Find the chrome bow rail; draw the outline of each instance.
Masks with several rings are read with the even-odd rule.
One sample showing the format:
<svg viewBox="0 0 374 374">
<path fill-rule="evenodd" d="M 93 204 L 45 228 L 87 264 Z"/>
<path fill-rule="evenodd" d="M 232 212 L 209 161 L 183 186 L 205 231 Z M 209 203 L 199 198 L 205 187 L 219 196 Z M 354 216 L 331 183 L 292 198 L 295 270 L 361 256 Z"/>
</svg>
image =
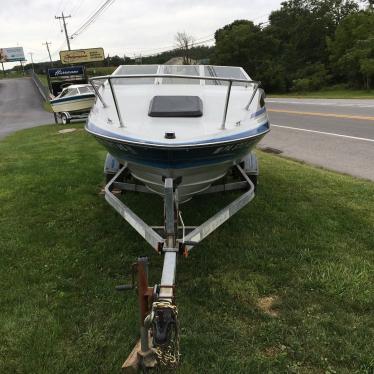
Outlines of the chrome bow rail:
<svg viewBox="0 0 374 374">
<path fill-rule="evenodd" d="M 233 83 L 242 83 L 255 85 L 248 103 L 244 109 L 248 110 L 261 83 L 260 81 L 256 81 L 241 79 L 216 77 L 184 75 L 170 74 L 137 74 L 135 75 L 111 75 L 94 77 L 89 79 L 89 81 L 93 88 L 97 97 L 98 97 L 104 107 L 108 107 L 95 84 L 95 81 L 107 81 L 111 90 L 112 96 L 115 106 L 120 125 L 121 127 L 125 127 L 122 115 L 118 103 L 117 97 L 114 88 L 113 80 L 119 79 L 160 78 L 172 78 L 193 80 L 216 81 L 228 82 L 226 97 L 222 120 L 221 129 L 225 129 L 228 107 Z"/>
</svg>

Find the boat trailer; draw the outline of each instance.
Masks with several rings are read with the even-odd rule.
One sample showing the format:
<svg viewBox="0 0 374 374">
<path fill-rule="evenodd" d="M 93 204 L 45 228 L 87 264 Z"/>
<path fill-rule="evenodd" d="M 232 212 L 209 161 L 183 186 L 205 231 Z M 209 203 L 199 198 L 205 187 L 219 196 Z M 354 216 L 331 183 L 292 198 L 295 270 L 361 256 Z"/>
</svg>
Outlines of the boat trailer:
<svg viewBox="0 0 374 374">
<path fill-rule="evenodd" d="M 64 125 L 68 124 L 72 121 L 82 121 L 87 119 L 89 115 L 89 111 L 85 111 L 77 113 L 71 112 L 63 112 L 55 113 L 60 119 L 62 124 Z"/>
<path fill-rule="evenodd" d="M 131 183 L 131 176 L 126 164 L 122 165 L 108 153 L 105 163 L 104 170 L 108 182 L 105 188 L 105 199 L 158 253 L 164 256 L 162 275 L 160 283 L 152 287 L 148 283 L 148 257 L 139 257 L 132 267 L 132 284 L 116 286 L 117 290 L 121 291 L 134 289 L 136 282 L 140 315 L 140 339 L 122 367 L 124 372 L 135 372 L 157 367 L 176 368 L 180 361 L 178 311 L 175 301 L 175 284 L 177 260 L 179 254 L 187 257 L 192 248 L 198 244 L 254 198 L 258 172 L 258 165 L 255 153 L 249 153 L 240 164 L 233 165 L 233 175 L 237 176 L 234 181 L 213 185 L 197 195 L 238 190 L 245 191 L 232 202 L 199 226 L 185 226 L 179 209 L 178 194 L 178 180 L 164 178 L 164 226 L 150 226 L 146 223 L 117 197 L 115 191 L 119 192 L 128 191 L 154 194 L 143 185 Z"/>
</svg>

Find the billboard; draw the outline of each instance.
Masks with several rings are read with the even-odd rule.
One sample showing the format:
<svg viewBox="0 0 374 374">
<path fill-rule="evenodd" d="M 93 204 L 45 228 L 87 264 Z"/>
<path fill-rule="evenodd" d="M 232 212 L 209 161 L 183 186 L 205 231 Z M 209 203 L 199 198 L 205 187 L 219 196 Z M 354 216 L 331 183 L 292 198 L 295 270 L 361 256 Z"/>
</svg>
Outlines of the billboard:
<svg viewBox="0 0 374 374">
<path fill-rule="evenodd" d="M 0 62 L 9 62 L 20 61 L 24 61 L 26 60 L 24 54 L 23 47 L 14 47 L 12 48 L 0 48 Z"/>
<path fill-rule="evenodd" d="M 89 62 L 102 61 L 105 57 L 103 48 L 89 48 L 91 49 L 70 50 L 64 51 L 60 51 L 60 59 L 63 64 L 80 63 Z"/>
</svg>

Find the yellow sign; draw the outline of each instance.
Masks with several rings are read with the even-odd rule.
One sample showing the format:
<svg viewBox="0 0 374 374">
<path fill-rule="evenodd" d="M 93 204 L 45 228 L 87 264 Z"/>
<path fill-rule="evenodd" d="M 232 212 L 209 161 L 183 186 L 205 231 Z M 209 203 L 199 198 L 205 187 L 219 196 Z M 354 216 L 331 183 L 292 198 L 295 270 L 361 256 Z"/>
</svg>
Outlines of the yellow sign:
<svg viewBox="0 0 374 374">
<path fill-rule="evenodd" d="M 92 48 L 88 49 L 72 50 L 60 51 L 60 59 L 63 64 L 82 63 L 87 62 L 102 61 L 105 57 L 103 48 Z"/>
</svg>

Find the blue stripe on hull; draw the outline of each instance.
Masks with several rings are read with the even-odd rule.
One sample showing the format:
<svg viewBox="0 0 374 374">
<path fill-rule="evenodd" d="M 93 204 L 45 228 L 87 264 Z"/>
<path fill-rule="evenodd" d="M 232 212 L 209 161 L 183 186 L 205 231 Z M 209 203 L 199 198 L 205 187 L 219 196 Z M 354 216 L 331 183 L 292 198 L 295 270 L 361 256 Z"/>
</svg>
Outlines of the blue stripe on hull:
<svg viewBox="0 0 374 374">
<path fill-rule="evenodd" d="M 232 160 L 233 161 L 237 160 L 245 156 L 267 132 L 267 130 L 254 137 L 229 144 L 216 144 L 202 147 L 180 148 L 173 148 L 151 147 L 143 145 L 125 143 L 120 141 L 110 140 L 97 136 L 97 138 L 107 149 L 109 153 L 120 160 L 131 162 L 142 165 L 163 169 L 179 169 L 218 164 Z"/>
<path fill-rule="evenodd" d="M 87 130 L 94 135 L 99 137 L 101 136 L 116 139 L 121 142 L 139 143 L 152 145 L 157 146 L 159 145 L 169 147 L 183 146 L 218 143 L 229 141 L 241 141 L 246 138 L 253 137 L 261 136 L 265 134 L 269 129 L 269 122 L 267 121 L 259 126 L 253 129 L 221 137 L 189 142 L 180 142 L 176 141 L 172 144 L 152 141 L 147 141 L 143 139 L 134 138 L 123 135 L 98 127 L 92 122 L 88 121 L 87 124 Z"/>
<path fill-rule="evenodd" d="M 86 100 L 87 99 L 93 98 L 96 96 L 93 94 L 80 94 L 82 95 L 68 96 L 69 97 L 58 98 L 50 100 L 51 105 L 76 101 Z"/>
</svg>

